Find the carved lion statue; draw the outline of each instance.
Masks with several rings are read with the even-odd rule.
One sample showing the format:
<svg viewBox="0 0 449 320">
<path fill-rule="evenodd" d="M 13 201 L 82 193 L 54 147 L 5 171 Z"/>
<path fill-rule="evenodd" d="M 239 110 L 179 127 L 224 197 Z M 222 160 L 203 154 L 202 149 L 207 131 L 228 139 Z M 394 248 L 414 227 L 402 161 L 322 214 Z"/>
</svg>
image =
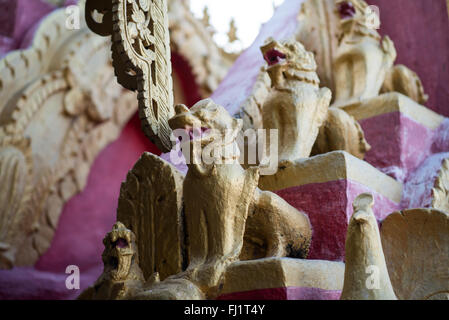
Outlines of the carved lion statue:
<svg viewBox="0 0 449 320">
<path fill-rule="evenodd" d="M 174 131 L 180 129 L 186 133 L 181 143 L 183 151 L 186 155 L 189 170 L 185 177 L 172 165 L 157 156 L 145 153 L 129 173 L 126 181 L 122 184 L 117 217 L 124 225 L 135 233 L 139 259 L 124 256 L 120 250 L 113 246 L 121 236 L 116 236 L 117 231 L 105 239 L 105 271 L 95 286 L 108 286 L 109 280 L 121 282 L 125 277 L 123 270 L 128 270 L 129 261 L 140 262 L 145 283 L 133 298 L 142 299 L 194 299 L 215 298 L 225 270 L 232 262 L 270 257 L 284 257 L 307 258 L 312 232 L 308 216 L 291 206 L 276 194 L 258 189 L 259 169 L 255 167 L 245 170 L 239 163 L 239 150 L 236 139 L 242 127 L 241 120 L 232 118 L 225 109 L 209 99 L 201 101 L 190 109 L 182 105 L 175 107 L 176 114 L 168 123 Z M 218 153 L 210 163 L 203 162 L 202 151 L 212 143 L 217 148 L 229 148 L 228 152 Z M 111 298 L 112 290 L 105 292 L 104 298 Z M 120 266 L 112 271 L 111 264 Z M 127 243 L 133 243 L 131 238 L 125 238 Z"/>
<path fill-rule="evenodd" d="M 134 233 L 125 227 L 121 222 L 117 222 L 113 227 L 112 231 L 107 234 L 103 241 L 105 248 L 102 257 L 104 267 L 104 271 L 96 283 L 81 294 L 78 299 L 83 300 L 90 300 L 103 299 L 108 296 L 111 299 L 125 299 L 131 297 L 141 290 L 144 280 L 143 274 L 139 266 L 136 239 Z"/>
<path fill-rule="evenodd" d="M 379 93 L 388 71 L 392 68 L 397 55 L 394 44 L 390 38 L 386 36 L 382 39 L 370 19 L 376 15 L 364 0 L 338 0 L 339 5 L 353 8 L 340 15 L 342 32 L 334 63 L 335 101 L 333 106 L 340 107 L 358 103 L 366 99 L 376 97 Z"/>
<path fill-rule="evenodd" d="M 306 258 L 311 237 L 311 227 L 307 216 L 297 210 L 273 193 L 260 191 L 257 187 L 259 175 L 257 168 L 243 169 L 239 162 L 239 150 L 236 138 L 242 127 L 242 121 L 231 117 L 224 108 L 207 99 L 198 103 L 189 110 L 184 106 L 177 106 L 175 116 L 168 122 L 173 130 L 180 129 L 190 131 L 194 128 L 202 128 L 203 134 L 195 139 L 194 135 L 187 145 L 193 149 L 194 156 L 199 160 L 199 150 L 195 150 L 195 145 L 203 147 L 212 143 L 218 143 L 215 147 L 229 150 L 225 152 L 210 165 L 200 161 L 188 164 L 189 170 L 184 180 L 184 201 L 186 228 L 189 235 L 189 241 L 187 248 L 189 259 L 188 272 L 195 274 L 194 278 L 210 277 L 210 270 L 220 270 L 217 275 L 221 274 L 221 267 L 239 259 L 247 259 L 290 256 Z M 215 284 L 219 279 L 214 279 Z"/>
<path fill-rule="evenodd" d="M 264 129 L 279 129 L 279 156 L 280 162 L 287 161 L 293 161 L 313 155 L 340 150 L 346 151 L 357 157 L 363 159 L 370 147 L 365 139 L 362 128 L 354 118 L 341 109 L 329 107 L 332 94 L 328 88 L 320 88 L 320 81 L 316 73 L 317 67 L 313 53 L 307 51 L 299 41 L 276 41 L 270 38 L 261 49 L 267 65 L 265 70 L 270 77 L 272 87 L 269 94 L 262 107 Z"/>
</svg>

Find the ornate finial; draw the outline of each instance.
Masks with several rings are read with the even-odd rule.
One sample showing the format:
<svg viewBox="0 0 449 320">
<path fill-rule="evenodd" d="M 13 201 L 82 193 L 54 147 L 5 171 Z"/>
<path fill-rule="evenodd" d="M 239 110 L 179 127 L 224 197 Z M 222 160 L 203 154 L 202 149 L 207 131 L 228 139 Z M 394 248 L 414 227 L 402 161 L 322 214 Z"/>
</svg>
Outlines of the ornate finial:
<svg viewBox="0 0 449 320">
<path fill-rule="evenodd" d="M 91 30 L 102 36 L 112 35 L 112 52 L 113 62 L 118 82 L 126 88 L 132 90 L 138 90 L 139 110 L 139 115 L 144 133 L 164 152 L 170 151 L 172 146 L 170 139 L 171 131 L 168 125 L 168 119 L 174 115 L 170 54 L 170 49 L 168 25 L 167 0 L 86 0 L 86 21 Z M 103 21 L 99 23 L 93 19 L 93 15 L 95 11 L 103 15 Z"/>
<path fill-rule="evenodd" d="M 240 39 L 238 38 L 237 33 L 237 29 L 234 18 L 230 21 L 230 28 L 227 34 L 228 38 L 230 43 L 232 43 Z"/>
<path fill-rule="evenodd" d="M 371 194 L 366 193 L 358 196 L 355 200 L 353 204 L 354 213 L 350 221 L 348 228 L 346 242 L 346 263 L 344 285 L 341 297 L 342 300 L 397 300 L 391 283 L 386 264 L 377 222 L 373 212 L 374 199 Z M 368 283 L 369 272 L 374 272 L 376 278 L 372 287 L 366 284 Z"/>
<path fill-rule="evenodd" d="M 205 6 L 203 10 L 203 14 L 202 23 L 207 27 L 211 26 L 210 25 L 210 17 L 209 10 L 207 6 Z"/>
</svg>

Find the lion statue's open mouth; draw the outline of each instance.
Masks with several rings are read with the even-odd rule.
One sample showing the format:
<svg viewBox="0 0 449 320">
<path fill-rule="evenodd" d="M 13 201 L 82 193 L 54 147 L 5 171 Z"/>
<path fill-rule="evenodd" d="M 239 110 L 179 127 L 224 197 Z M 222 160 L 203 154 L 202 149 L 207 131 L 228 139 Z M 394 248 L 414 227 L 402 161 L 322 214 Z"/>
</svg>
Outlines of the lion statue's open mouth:
<svg viewBox="0 0 449 320">
<path fill-rule="evenodd" d="M 267 51 L 264 56 L 265 61 L 267 62 L 269 66 L 272 66 L 280 63 L 286 60 L 286 55 L 278 50 L 274 48 Z"/>
<path fill-rule="evenodd" d="M 184 105 L 179 105 L 175 107 L 176 116 L 169 120 L 169 124 L 177 138 L 183 142 L 185 138 L 191 142 L 201 142 L 202 147 L 212 142 L 221 140 L 231 142 L 235 141 L 236 137 L 242 126 L 241 120 L 232 118 L 224 108 L 216 104 L 211 99 L 207 99 L 199 102 L 193 106 L 190 110 Z"/>
</svg>

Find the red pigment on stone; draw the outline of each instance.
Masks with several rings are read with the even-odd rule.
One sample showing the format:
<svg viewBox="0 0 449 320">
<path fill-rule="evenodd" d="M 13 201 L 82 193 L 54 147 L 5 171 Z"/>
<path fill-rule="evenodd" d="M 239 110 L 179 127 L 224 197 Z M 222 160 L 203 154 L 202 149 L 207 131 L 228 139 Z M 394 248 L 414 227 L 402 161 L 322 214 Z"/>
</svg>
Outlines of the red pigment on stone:
<svg viewBox="0 0 449 320">
<path fill-rule="evenodd" d="M 338 9 L 339 11 L 340 17 L 343 19 L 347 19 L 351 18 L 355 15 L 356 11 L 352 3 L 350 2 L 344 2 L 340 4 Z"/>
</svg>

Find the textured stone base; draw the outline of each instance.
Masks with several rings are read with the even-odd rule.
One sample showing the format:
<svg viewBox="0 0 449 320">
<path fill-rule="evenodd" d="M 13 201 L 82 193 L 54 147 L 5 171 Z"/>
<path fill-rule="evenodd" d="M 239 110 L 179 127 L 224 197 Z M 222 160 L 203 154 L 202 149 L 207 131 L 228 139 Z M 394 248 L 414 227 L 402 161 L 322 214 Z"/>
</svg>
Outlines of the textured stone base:
<svg viewBox="0 0 449 320">
<path fill-rule="evenodd" d="M 399 205 L 402 194 L 402 185 L 365 162 L 354 157 L 345 152 L 333 152 L 323 155 L 298 161 L 281 169 L 275 176 L 267 176 L 261 177 L 260 185 L 262 189 L 274 191 L 297 209 L 304 212 L 309 216 L 313 230 L 312 243 L 309 258 L 338 261 L 342 261 L 344 257 L 346 232 L 349 221 L 353 213 L 352 203 L 357 196 L 366 192 L 372 193 L 375 199 L 374 211 L 378 222 L 382 221 L 387 215 L 399 209 Z"/>
<path fill-rule="evenodd" d="M 414 171 L 432 152 L 434 141 L 439 136 L 439 127 L 443 124 L 444 118 L 427 108 L 418 104 L 407 97 L 398 93 L 387 93 L 359 104 L 343 108 L 359 121 L 364 131 L 366 139 L 372 148 L 366 155 L 365 160 L 377 168 L 403 182 L 410 172 Z"/>
<path fill-rule="evenodd" d="M 336 262 L 313 260 L 306 260 L 283 258 L 270 258 L 252 261 L 236 262 L 228 268 L 224 276 L 224 280 L 222 289 L 218 299 L 221 300 L 237 300 L 241 299 L 254 300 L 331 300 L 338 299 L 343 288 L 344 268 L 344 263 Z"/>
</svg>

